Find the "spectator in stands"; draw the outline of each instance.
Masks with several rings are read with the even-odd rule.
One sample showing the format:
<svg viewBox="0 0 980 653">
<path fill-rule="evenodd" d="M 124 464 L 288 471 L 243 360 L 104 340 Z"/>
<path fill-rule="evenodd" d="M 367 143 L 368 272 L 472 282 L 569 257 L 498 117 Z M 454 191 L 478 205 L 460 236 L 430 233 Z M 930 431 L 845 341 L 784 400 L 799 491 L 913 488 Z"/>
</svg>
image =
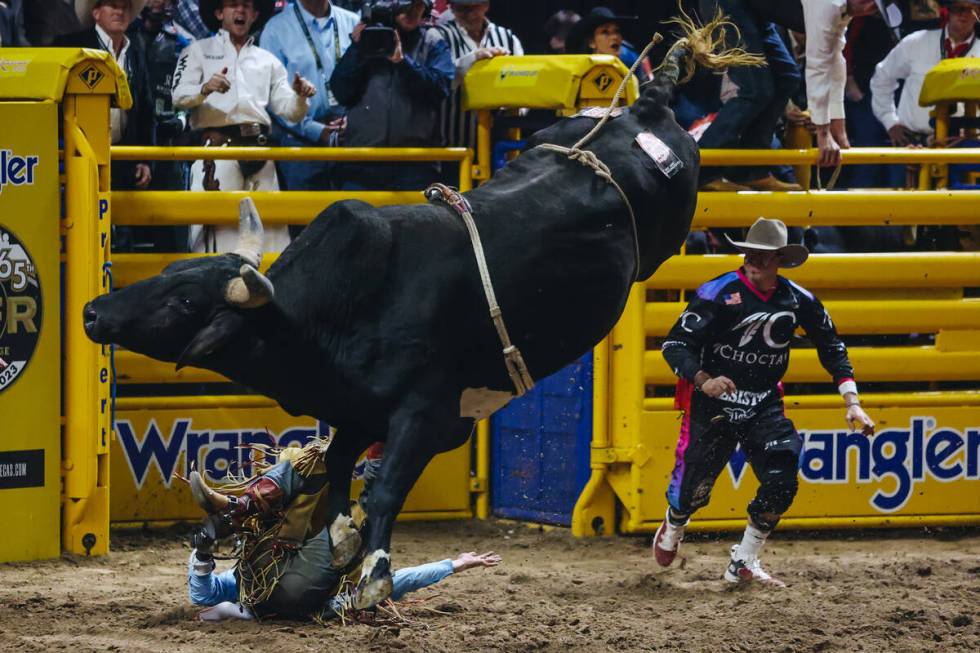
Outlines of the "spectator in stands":
<svg viewBox="0 0 980 653">
<path fill-rule="evenodd" d="M 125 73 L 133 99 L 132 109 L 126 110 L 116 108 L 110 109 L 111 144 L 153 145 L 155 128 L 153 103 L 150 92 L 145 54 L 138 43 L 131 41 L 126 32 L 134 17 L 142 11 L 146 0 L 77 0 L 76 9 L 84 30 L 56 38 L 53 45 L 60 47 L 81 47 L 110 51 L 116 62 Z M 152 179 L 150 164 L 146 162 L 117 161 L 112 164 L 112 187 L 117 190 L 147 189 Z M 123 234 L 117 230 L 117 245 L 125 250 Z"/>
<path fill-rule="evenodd" d="M 24 17 L 22 0 L 0 0 L 0 47 L 30 47 L 29 43 L 25 33 Z"/>
<path fill-rule="evenodd" d="M 567 53 L 566 44 L 570 32 L 574 25 L 581 20 L 581 16 L 573 11 L 567 10 L 561 10 L 550 16 L 544 25 L 545 36 L 548 41 L 548 48 L 551 54 L 563 54 Z"/>
<path fill-rule="evenodd" d="M 174 145 L 183 144 L 174 140 L 183 133 L 187 124 L 186 112 L 175 110 L 172 103 L 173 76 L 180 53 L 194 40 L 193 36 L 173 20 L 175 0 L 147 0 L 146 6 L 131 28 L 130 33 L 135 40 L 139 40 L 146 57 L 150 87 L 157 127 L 156 142 L 160 145 Z M 184 188 L 183 162 L 161 162 L 155 166 L 152 188 L 164 190 L 176 190 Z"/>
<path fill-rule="evenodd" d="M 748 0 L 700 0 L 700 11 L 703 21 L 712 18 L 720 10 L 739 30 L 727 30 L 728 47 L 735 47 L 739 36 L 745 49 L 750 52 L 764 54 L 767 66 L 743 66 L 730 68 L 727 75 L 737 89 L 734 97 L 725 102 L 698 142 L 701 148 L 741 148 L 764 149 L 770 148 L 778 122 L 784 111 L 788 100 L 799 86 L 801 76 L 794 60 L 767 14 L 761 12 Z M 701 189 L 713 191 L 760 190 L 771 191 L 801 190 L 800 185 L 777 180 L 765 167 L 701 168 Z"/>
<path fill-rule="evenodd" d="M 847 69 L 844 104 L 848 140 L 855 147 L 880 147 L 888 144 L 888 134 L 874 115 L 871 104 L 870 82 L 876 65 L 882 61 L 896 44 L 897 39 L 879 14 L 854 18 L 847 29 L 844 53 Z M 901 187 L 905 185 L 905 165 L 862 165 L 845 167 L 841 179 L 840 187 L 865 188 Z"/>
<path fill-rule="evenodd" d="M 901 23 L 901 13 L 891 0 L 802 0 L 806 35 L 806 80 L 808 103 L 811 119 L 816 128 L 817 144 L 820 151 L 819 163 L 823 166 L 837 166 L 840 161 L 840 150 L 851 147 L 846 132 L 844 106 L 844 94 L 846 83 L 846 66 L 843 56 L 846 28 L 852 18 L 867 16 L 880 11 L 888 27 L 895 28 Z"/>
<path fill-rule="evenodd" d="M 352 36 L 354 43 L 347 51 L 333 72 L 330 83 L 338 101 L 348 109 L 348 124 L 343 144 L 352 147 L 436 147 L 440 144 L 439 114 L 441 106 L 451 92 L 455 69 L 448 45 L 439 30 L 431 27 L 421 28 L 423 18 L 431 8 L 431 0 L 414 0 L 409 10 L 395 17 L 394 48 L 390 53 L 369 50 L 362 38 L 366 25 L 362 22 L 355 27 Z M 348 190 L 380 189 L 405 190 L 421 190 L 440 178 L 439 164 L 434 162 L 391 164 L 347 164 L 341 167 L 342 188 Z"/>
<path fill-rule="evenodd" d="M 930 107 L 919 107 L 918 99 L 926 73 L 942 60 L 947 58 L 980 56 L 980 45 L 975 36 L 980 0 L 947 0 L 942 3 L 947 10 L 948 20 L 940 29 L 921 30 L 906 36 L 876 67 L 870 85 L 874 114 L 887 131 L 892 144 L 899 147 L 930 144 L 933 131 L 929 117 Z M 897 108 L 894 99 L 899 83 L 903 83 L 900 99 Z"/>
<path fill-rule="evenodd" d="M 140 48 L 145 54 L 148 72 L 148 80 L 156 125 L 156 144 L 166 146 L 185 145 L 186 112 L 175 110 L 172 103 L 172 81 L 179 54 L 193 40 L 193 36 L 173 21 L 174 0 L 147 0 L 147 4 L 128 32 L 129 37 L 140 44 Z M 156 190 L 185 190 L 187 165 L 185 161 L 155 161 L 150 188 Z M 187 227 L 148 227 L 141 229 L 141 233 L 148 235 L 158 251 L 186 251 Z"/>
<path fill-rule="evenodd" d="M 35 47 L 45 47 L 50 46 L 56 37 L 76 32 L 82 27 L 76 14 L 73 0 L 31 0 L 23 5 L 25 30 L 27 39 Z"/>
<path fill-rule="evenodd" d="M 211 36 L 212 32 L 201 18 L 198 0 L 176 0 L 176 11 L 175 22 L 192 35 L 196 39 L 203 39 Z"/>
<path fill-rule="evenodd" d="M 620 58 L 627 67 L 631 67 L 638 57 L 638 53 L 625 43 L 621 31 L 621 23 L 638 19 L 634 16 L 617 16 L 608 7 L 595 7 L 583 18 L 572 27 L 568 36 L 567 49 L 568 53 L 589 54 L 607 54 Z M 636 74 L 642 83 L 650 78 L 651 68 L 648 60 L 637 67 Z"/>
<path fill-rule="evenodd" d="M 318 93 L 311 99 L 310 109 L 301 121 L 293 121 L 277 113 L 273 114 L 273 139 L 277 145 L 291 147 L 338 145 L 338 136 L 344 125 L 344 108 L 338 103 L 330 85 L 330 78 L 338 62 L 351 44 L 351 33 L 359 20 L 358 15 L 340 7 L 328 0 L 294 0 L 291 5 L 270 20 L 264 29 L 261 38 L 261 47 L 272 53 L 285 67 L 290 76 L 298 73 L 313 83 Z M 333 164 L 322 161 L 280 161 L 278 167 L 286 190 L 323 190 L 331 187 Z"/>
<path fill-rule="evenodd" d="M 308 98 L 315 95 L 316 88 L 298 73 L 290 79 L 283 64 L 271 54 L 255 45 L 250 35 L 254 26 L 257 30 L 271 15 L 274 0 L 201 0 L 201 18 L 209 28 L 218 32 L 215 36 L 191 43 L 180 56 L 174 76 L 173 103 L 176 109 L 191 110 L 191 126 L 200 132 L 200 144 L 215 146 L 261 146 L 267 143 L 271 121 L 269 109 L 294 122 L 301 120 L 308 109 Z M 274 165 L 269 161 L 226 161 L 214 161 L 213 173 L 209 174 L 203 161 L 196 161 L 191 168 L 191 190 L 215 189 L 272 191 L 279 188 Z M 233 226 L 212 228 L 195 225 L 190 230 L 189 244 L 192 252 L 230 252 L 237 244 L 237 228 Z M 286 228 L 272 228 L 265 231 L 265 251 L 280 251 L 288 245 L 289 237 Z"/>
<path fill-rule="evenodd" d="M 476 114 L 461 110 L 461 85 L 466 74 L 476 61 L 503 55 L 524 55 L 524 49 L 518 37 L 510 30 L 490 22 L 486 17 L 490 7 L 490 0 L 449 0 L 453 19 L 443 23 L 441 18 L 438 27 L 449 46 L 455 67 L 454 91 L 443 108 L 442 140 L 446 146 L 476 147 Z"/>
</svg>

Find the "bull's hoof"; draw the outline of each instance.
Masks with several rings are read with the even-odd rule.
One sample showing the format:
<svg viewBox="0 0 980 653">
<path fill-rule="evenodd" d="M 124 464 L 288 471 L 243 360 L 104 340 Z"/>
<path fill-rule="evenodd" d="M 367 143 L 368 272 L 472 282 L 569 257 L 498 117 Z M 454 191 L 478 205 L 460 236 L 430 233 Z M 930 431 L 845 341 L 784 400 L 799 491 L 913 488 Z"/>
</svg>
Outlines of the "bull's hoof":
<svg viewBox="0 0 980 653">
<path fill-rule="evenodd" d="M 331 566 L 335 569 L 341 569 L 347 567 L 356 559 L 362 548 L 362 538 L 360 533 L 355 527 L 354 521 L 346 515 L 338 515 L 329 529 L 331 546 Z"/>
<path fill-rule="evenodd" d="M 331 566 L 336 569 L 341 569 L 349 566 L 358 556 L 362 548 L 362 539 L 360 533 L 355 531 L 344 539 L 333 543 L 331 554 L 332 556 Z"/>
<path fill-rule="evenodd" d="M 363 566 L 364 572 L 354 592 L 353 603 L 355 609 L 362 610 L 373 607 L 387 598 L 391 595 L 393 587 L 388 554 L 379 550 L 372 553 L 366 557 Z"/>
</svg>

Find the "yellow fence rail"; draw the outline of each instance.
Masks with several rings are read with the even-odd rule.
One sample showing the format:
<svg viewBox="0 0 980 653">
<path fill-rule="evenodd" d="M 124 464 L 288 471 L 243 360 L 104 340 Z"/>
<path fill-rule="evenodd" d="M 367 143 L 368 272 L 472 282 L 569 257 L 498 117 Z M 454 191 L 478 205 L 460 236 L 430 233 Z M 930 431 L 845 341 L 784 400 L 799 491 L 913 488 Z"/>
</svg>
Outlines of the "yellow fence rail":
<svg viewBox="0 0 980 653">
<path fill-rule="evenodd" d="M 842 165 L 924 164 L 974 164 L 980 162 L 980 148 L 945 148 L 937 149 L 915 148 L 854 148 L 841 151 Z M 702 166 L 815 165 L 819 162 L 819 150 L 812 148 L 807 149 L 748 149 L 728 150 L 704 149 L 700 151 Z"/>
<path fill-rule="evenodd" d="M 788 226 L 833 225 L 837 226 L 886 225 L 966 224 L 975 219 L 980 201 L 980 191 L 812 191 L 784 193 L 701 193 L 692 228 L 748 226 L 760 215 L 778 215 Z M 237 220 L 237 203 L 246 193 L 242 191 L 207 193 L 187 191 L 121 191 L 113 193 L 115 224 L 128 225 L 194 224 L 235 224 Z M 372 192 L 305 191 L 277 192 L 249 192 L 267 225 L 305 224 L 333 202 L 348 199 L 359 199 L 375 205 L 409 204 L 423 202 L 422 192 Z"/>
<path fill-rule="evenodd" d="M 976 419 L 980 390 L 921 391 L 862 394 L 862 400 L 894 449 L 873 440 L 862 445 L 847 440 L 840 400 L 812 348 L 793 351 L 785 382 L 826 384 L 828 395 L 786 396 L 786 411 L 804 433 L 816 434 L 823 445 L 856 448 L 850 456 L 837 450 L 831 485 L 802 485 L 799 499 L 782 523 L 797 528 L 872 526 L 962 525 L 980 523 L 980 495 L 962 483 L 976 482 L 975 458 L 980 454 L 980 424 Z M 647 283 L 634 285 L 625 313 L 608 338 L 594 349 L 592 475 L 574 510 L 572 526 L 575 535 L 653 532 L 663 517 L 663 493 L 672 469 L 680 416 L 671 397 L 651 396 L 655 388 L 675 385 L 676 379 L 657 346 L 686 306 L 685 292 L 741 265 L 741 255 L 680 256 L 671 257 Z M 905 253 L 813 255 L 805 266 L 785 274 L 805 287 L 818 290 L 843 335 L 929 335 L 925 346 L 855 346 L 848 349 L 860 382 L 915 383 L 919 389 L 934 382 L 980 382 L 980 299 L 967 295 L 963 289 L 980 287 L 980 252 L 909 252 Z M 701 193 L 692 227 L 747 227 L 760 215 L 779 218 L 791 226 L 980 225 L 980 196 L 974 191 L 920 190 Z M 901 508 L 882 508 L 879 495 L 902 490 L 881 470 L 908 445 L 911 458 L 947 439 L 961 448 L 949 448 L 960 483 L 936 482 L 945 470 L 909 473 Z M 744 527 L 744 507 L 757 486 L 731 469 L 719 478 L 716 496 L 691 525 L 694 530 L 724 530 Z M 843 164 L 920 164 L 932 168 L 980 161 L 980 149 L 903 150 L 879 148 L 843 151 Z M 815 150 L 702 151 L 702 165 L 815 165 Z M 852 478 L 854 460 L 882 476 Z M 919 458 L 909 468 L 930 466 L 929 458 Z"/>
</svg>

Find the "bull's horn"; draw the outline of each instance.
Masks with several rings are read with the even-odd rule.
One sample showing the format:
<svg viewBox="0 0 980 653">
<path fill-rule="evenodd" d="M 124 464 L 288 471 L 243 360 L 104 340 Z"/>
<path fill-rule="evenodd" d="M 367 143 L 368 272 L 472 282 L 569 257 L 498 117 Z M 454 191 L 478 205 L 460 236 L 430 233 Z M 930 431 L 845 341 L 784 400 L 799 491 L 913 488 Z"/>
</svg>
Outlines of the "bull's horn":
<svg viewBox="0 0 980 653">
<path fill-rule="evenodd" d="M 245 264 L 240 269 L 240 276 L 232 279 L 226 288 L 225 295 L 226 300 L 231 304 L 241 308 L 257 308 L 270 302 L 274 296 L 274 286 L 268 278 L 249 264 Z"/>
<path fill-rule="evenodd" d="M 246 197 L 240 201 L 239 210 L 240 215 L 238 243 L 234 252 L 255 268 L 259 267 L 263 251 L 264 229 L 258 212 L 253 201 L 250 197 Z"/>
</svg>

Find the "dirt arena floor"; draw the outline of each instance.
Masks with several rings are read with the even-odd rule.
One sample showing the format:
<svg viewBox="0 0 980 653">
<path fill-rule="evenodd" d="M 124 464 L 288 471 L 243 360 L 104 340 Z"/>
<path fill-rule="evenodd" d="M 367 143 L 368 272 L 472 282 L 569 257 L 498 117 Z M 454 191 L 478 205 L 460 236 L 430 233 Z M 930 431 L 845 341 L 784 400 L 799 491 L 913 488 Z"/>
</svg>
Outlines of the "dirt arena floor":
<svg viewBox="0 0 980 653">
<path fill-rule="evenodd" d="M 980 651 L 980 530 L 947 530 L 817 534 L 777 534 L 766 548 L 768 566 L 790 584 L 782 591 L 731 587 L 720 580 L 733 535 L 694 538 L 685 545 L 685 567 L 660 571 L 649 556 L 648 537 L 575 541 L 566 530 L 547 531 L 505 522 L 398 524 L 392 557 L 397 567 L 443 558 L 458 551 L 495 549 L 505 560 L 498 569 L 472 570 L 415 594 L 399 605 L 405 621 L 399 626 L 334 625 L 275 621 L 208 624 L 195 620 L 197 610 L 186 602 L 185 573 L 188 550 L 179 533 L 114 532 L 113 553 L 102 559 L 67 557 L 54 561 L 0 565 L 0 651 L 145 651 L 149 652 L 328 651 L 644 651 L 877 652 Z"/>
</svg>

